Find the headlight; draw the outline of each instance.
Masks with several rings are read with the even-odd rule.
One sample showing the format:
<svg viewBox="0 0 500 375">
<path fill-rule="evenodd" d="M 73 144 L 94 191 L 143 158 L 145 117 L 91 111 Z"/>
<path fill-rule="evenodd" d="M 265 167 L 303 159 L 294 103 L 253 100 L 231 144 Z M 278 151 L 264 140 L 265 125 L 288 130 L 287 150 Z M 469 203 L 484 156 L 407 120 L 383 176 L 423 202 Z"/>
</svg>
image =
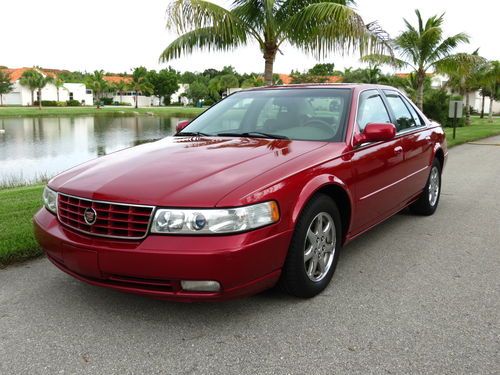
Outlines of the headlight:
<svg viewBox="0 0 500 375">
<path fill-rule="evenodd" d="M 57 213 L 57 193 L 46 186 L 44 189 L 43 193 L 43 197 L 44 205 L 49 211 L 55 214 Z"/>
<path fill-rule="evenodd" d="M 271 201 L 249 206 L 224 209 L 158 209 L 155 214 L 151 230 L 151 232 L 156 233 L 187 234 L 219 234 L 240 232 L 255 229 L 278 221 L 280 216 L 277 202 Z"/>
</svg>

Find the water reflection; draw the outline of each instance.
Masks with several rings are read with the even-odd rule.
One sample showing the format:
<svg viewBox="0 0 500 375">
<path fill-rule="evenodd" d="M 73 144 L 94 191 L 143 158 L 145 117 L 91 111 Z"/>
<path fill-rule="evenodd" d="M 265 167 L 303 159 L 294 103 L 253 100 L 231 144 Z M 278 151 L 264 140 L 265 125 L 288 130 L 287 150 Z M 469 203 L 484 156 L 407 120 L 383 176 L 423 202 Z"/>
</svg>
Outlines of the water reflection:
<svg viewBox="0 0 500 375">
<path fill-rule="evenodd" d="M 186 118 L 149 116 L 122 117 L 90 116 L 82 117 L 16 118 L 0 119 L 0 128 L 6 131 L 0 135 L 0 184 L 13 180 L 26 181 L 32 181 L 43 176 L 52 176 L 66 169 L 86 161 L 124 148 L 159 139 L 173 133 L 177 123 Z"/>
</svg>

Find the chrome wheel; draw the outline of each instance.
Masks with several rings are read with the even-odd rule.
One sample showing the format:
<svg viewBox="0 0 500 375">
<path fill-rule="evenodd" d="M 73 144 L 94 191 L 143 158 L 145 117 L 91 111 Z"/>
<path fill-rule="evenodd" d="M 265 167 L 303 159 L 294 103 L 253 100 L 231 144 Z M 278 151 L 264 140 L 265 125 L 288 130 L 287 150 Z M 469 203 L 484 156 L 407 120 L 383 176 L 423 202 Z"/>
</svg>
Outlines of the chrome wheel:
<svg viewBox="0 0 500 375">
<path fill-rule="evenodd" d="M 336 230 L 333 218 L 327 212 L 320 212 L 313 219 L 308 228 L 304 246 L 304 266 L 309 279 L 315 282 L 321 281 L 328 273 L 332 265 L 335 253 L 336 241 Z"/>
<path fill-rule="evenodd" d="M 440 182 L 440 177 L 438 168 L 434 165 L 431 170 L 429 181 L 428 196 L 430 206 L 434 206 L 437 202 L 439 196 Z"/>
</svg>

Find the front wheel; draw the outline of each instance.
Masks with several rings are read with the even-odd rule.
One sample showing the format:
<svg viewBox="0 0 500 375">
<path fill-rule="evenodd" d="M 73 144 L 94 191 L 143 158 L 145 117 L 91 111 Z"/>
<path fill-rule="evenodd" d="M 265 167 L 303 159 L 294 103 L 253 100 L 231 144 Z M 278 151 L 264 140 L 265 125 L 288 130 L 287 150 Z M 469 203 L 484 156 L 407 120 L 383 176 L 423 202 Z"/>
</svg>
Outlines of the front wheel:
<svg viewBox="0 0 500 375">
<path fill-rule="evenodd" d="M 341 246 L 341 225 L 340 214 L 334 201 L 328 196 L 321 194 L 313 198 L 304 209 L 298 220 L 286 260 L 283 268 L 280 285 L 285 292 L 299 297 L 308 298 L 315 296 L 325 289 L 329 283 L 335 270 Z"/>
<path fill-rule="evenodd" d="M 410 206 L 410 210 L 414 213 L 422 215 L 432 215 L 436 211 L 439 201 L 441 190 L 441 164 L 438 159 L 434 159 L 428 179 L 425 187 L 419 199 Z"/>
</svg>

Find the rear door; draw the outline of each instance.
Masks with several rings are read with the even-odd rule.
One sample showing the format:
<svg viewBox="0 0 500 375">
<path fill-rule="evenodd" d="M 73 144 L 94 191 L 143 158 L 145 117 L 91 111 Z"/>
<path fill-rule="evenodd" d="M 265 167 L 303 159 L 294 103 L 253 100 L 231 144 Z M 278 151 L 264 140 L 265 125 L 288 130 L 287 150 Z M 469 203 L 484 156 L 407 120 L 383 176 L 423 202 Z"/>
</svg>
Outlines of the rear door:
<svg viewBox="0 0 500 375">
<path fill-rule="evenodd" d="M 404 161 L 403 165 L 406 172 L 406 178 L 402 183 L 404 190 L 404 195 L 406 199 L 410 199 L 421 192 L 424 187 L 428 177 L 430 164 L 432 153 L 432 145 L 430 135 L 430 131 L 426 128 L 425 123 L 413 106 L 411 102 L 394 90 L 383 90 L 384 94 L 393 117 L 393 120 L 397 128 L 397 137 L 401 138 L 404 155 Z"/>
<path fill-rule="evenodd" d="M 402 185 L 398 183 L 405 175 L 402 165 L 403 161 L 402 139 L 396 138 L 386 142 L 378 142 L 362 144 L 355 149 L 351 160 L 356 183 L 356 213 L 353 218 L 353 235 L 368 228 L 394 213 L 401 203 Z M 355 128 L 355 132 L 362 132 L 368 123 L 391 123 L 391 117 L 380 92 L 374 88 L 362 92 L 359 97 Z"/>
</svg>

